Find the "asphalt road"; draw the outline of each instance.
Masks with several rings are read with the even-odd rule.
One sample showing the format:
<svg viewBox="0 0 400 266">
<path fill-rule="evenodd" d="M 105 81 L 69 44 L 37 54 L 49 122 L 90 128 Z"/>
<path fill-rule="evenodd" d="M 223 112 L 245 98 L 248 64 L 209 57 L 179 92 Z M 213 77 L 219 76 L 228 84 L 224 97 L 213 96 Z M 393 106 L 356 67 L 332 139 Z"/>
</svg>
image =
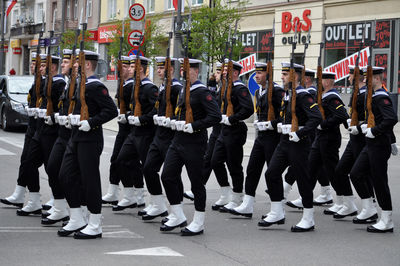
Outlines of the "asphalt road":
<svg viewBox="0 0 400 266">
<path fill-rule="evenodd" d="M 395 232 L 391 234 L 375 234 L 367 233 L 364 225 L 353 225 L 350 218 L 342 221 L 333 221 L 333 217 L 322 214 L 323 207 L 315 207 L 316 230 L 310 233 L 296 234 L 290 232 L 290 227 L 300 220 L 301 212 L 286 208 L 286 224 L 268 229 L 258 229 L 257 223 L 261 216 L 269 210 L 270 201 L 264 191 L 266 183 L 262 177 L 256 196 L 255 211 L 252 219 L 236 218 L 229 214 L 218 213 L 211 210 L 211 205 L 219 198 L 218 186 L 213 175 L 207 185 L 207 205 L 205 234 L 194 237 L 182 237 L 177 233 L 162 234 L 159 230 L 159 220 L 152 222 L 142 222 L 137 215 L 137 209 L 133 209 L 116 214 L 112 212 L 110 207 L 103 207 L 103 238 L 89 241 L 75 240 L 71 238 L 59 238 L 56 233 L 59 227 L 41 227 L 39 217 L 17 217 L 14 208 L 0 206 L 0 265 L 193 265 L 320 265 L 400 265 L 400 216 L 399 211 L 400 193 L 400 156 L 390 158 L 389 167 L 389 175 L 394 211 Z M 11 194 L 15 186 L 24 134 L 16 132 L 11 133 L 0 131 L 0 197 L 5 197 Z M 104 151 L 101 158 L 101 174 L 104 194 L 108 185 L 108 170 L 115 134 L 113 130 L 104 130 L 105 140 Z M 49 199 L 50 193 L 46 173 L 40 168 L 40 180 L 43 203 Z M 249 136 L 245 148 L 245 156 L 242 166 L 247 167 L 248 157 L 254 137 L 254 131 L 249 127 Z M 190 222 L 194 211 L 193 203 L 185 200 L 184 210 L 187 217 Z M 299 195 L 295 187 L 290 194 L 288 199 L 294 199 Z M 190 188 L 188 179 L 184 170 L 183 181 L 186 189 Z M 130 250 L 124 255 L 110 253 Z M 343 138 L 342 149 L 346 145 L 347 139 Z M 114 128 L 111 123 L 107 128 Z M 320 191 L 317 187 L 315 194 Z"/>
</svg>

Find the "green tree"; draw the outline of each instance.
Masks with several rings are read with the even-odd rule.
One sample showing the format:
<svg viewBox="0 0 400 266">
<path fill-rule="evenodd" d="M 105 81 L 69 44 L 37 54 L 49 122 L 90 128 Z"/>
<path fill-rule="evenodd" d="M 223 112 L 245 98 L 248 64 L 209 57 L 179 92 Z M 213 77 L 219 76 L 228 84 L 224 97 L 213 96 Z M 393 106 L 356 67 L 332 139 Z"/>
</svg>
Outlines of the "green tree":
<svg viewBox="0 0 400 266">
<path fill-rule="evenodd" d="M 76 34 L 76 30 L 68 30 L 63 33 L 61 37 L 61 41 L 60 46 L 61 52 L 62 54 L 63 49 L 72 49 L 75 43 Z M 85 31 L 84 47 L 86 51 L 87 50 L 94 51 L 94 45 L 93 40 L 89 40 L 90 34 L 88 31 Z M 80 47 L 80 42 L 82 38 L 82 34 L 78 37 L 77 47 L 75 48 L 79 49 Z"/>
<path fill-rule="evenodd" d="M 239 21 L 244 10 L 244 6 L 248 1 L 240 0 L 234 5 L 227 6 L 223 0 L 212 0 L 212 7 L 204 6 L 194 11 L 192 15 L 191 40 L 189 44 L 189 50 L 192 56 L 201 59 L 209 65 L 217 61 L 222 62 L 224 58 L 226 43 L 228 40 L 229 30 L 232 36 L 234 33 L 236 21 Z M 241 49 L 241 42 L 237 40 L 233 49 L 232 59 L 237 60 Z M 230 56 L 228 50 L 226 57 Z M 240 31 L 238 27 L 237 32 Z"/>
</svg>

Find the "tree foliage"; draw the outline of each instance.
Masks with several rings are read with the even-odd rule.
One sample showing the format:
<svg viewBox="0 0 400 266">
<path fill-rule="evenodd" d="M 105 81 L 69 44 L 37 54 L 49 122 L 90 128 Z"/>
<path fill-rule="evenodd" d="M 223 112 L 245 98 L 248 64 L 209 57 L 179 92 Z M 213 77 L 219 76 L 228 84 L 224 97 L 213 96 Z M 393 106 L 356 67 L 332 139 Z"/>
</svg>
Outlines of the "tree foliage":
<svg viewBox="0 0 400 266">
<path fill-rule="evenodd" d="M 192 55 L 193 56 L 201 59 L 209 64 L 215 63 L 217 61 L 222 62 L 225 57 L 229 57 L 229 51 L 225 52 L 226 43 L 228 40 L 229 31 L 231 31 L 231 38 L 235 30 L 235 23 L 240 20 L 243 9 L 247 1 L 241 0 L 238 1 L 235 6 L 227 6 L 223 0 L 213 0 L 213 7 L 203 6 L 192 13 L 191 41 L 189 44 L 189 50 Z M 237 61 L 241 48 L 241 42 L 237 40 L 233 49 L 232 59 Z M 240 31 L 238 27 L 237 32 Z"/>
<path fill-rule="evenodd" d="M 63 49 L 72 49 L 75 43 L 76 34 L 76 30 L 68 30 L 63 33 L 61 37 L 60 49 L 62 54 Z M 85 50 L 95 51 L 94 50 L 94 45 L 93 40 L 89 40 L 90 34 L 88 31 L 85 31 L 84 46 Z M 79 49 L 80 47 L 80 42 L 82 38 L 82 34 L 78 37 L 77 47 L 75 48 Z"/>
</svg>

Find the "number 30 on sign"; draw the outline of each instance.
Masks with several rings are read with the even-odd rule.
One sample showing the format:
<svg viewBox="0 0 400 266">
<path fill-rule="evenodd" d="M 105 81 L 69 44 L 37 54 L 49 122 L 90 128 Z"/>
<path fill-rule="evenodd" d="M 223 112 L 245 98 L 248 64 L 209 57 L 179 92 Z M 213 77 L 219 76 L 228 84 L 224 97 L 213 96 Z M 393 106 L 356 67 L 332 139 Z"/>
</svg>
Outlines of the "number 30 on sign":
<svg viewBox="0 0 400 266">
<path fill-rule="evenodd" d="M 145 10 L 143 6 L 144 5 L 138 4 L 140 3 L 136 3 L 131 6 L 130 5 L 129 11 L 129 15 L 131 19 L 135 21 L 139 21 L 143 19 L 145 15 Z"/>
</svg>

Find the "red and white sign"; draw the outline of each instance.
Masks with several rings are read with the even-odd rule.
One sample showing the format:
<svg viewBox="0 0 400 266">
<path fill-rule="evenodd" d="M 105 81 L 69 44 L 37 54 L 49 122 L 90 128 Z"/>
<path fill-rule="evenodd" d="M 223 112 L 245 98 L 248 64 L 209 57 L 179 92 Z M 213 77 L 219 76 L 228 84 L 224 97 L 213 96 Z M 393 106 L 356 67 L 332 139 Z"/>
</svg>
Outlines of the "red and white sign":
<svg viewBox="0 0 400 266">
<path fill-rule="evenodd" d="M 140 43 L 140 39 L 143 34 L 142 31 L 138 30 L 134 30 L 130 32 L 127 39 L 130 46 L 137 49 L 137 48 L 139 45 L 143 45 L 144 41 L 144 37 Z"/>
<path fill-rule="evenodd" d="M 145 15 L 145 9 L 142 4 L 136 3 L 131 6 L 130 5 L 129 11 L 129 15 L 131 19 L 135 21 L 139 21 L 143 19 Z"/>
<path fill-rule="evenodd" d="M 251 54 L 251 55 L 240 60 L 239 62 L 243 67 L 239 76 L 241 76 L 245 74 L 255 70 L 256 54 Z"/>
<path fill-rule="evenodd" d="M 354 65 L 356 64 L 356 60 L 358 56 L 358 52 L 355 53 L 329 66 L 325 68 L 324 67 L 324 71 L 328 71 L 335 72 L 336 74 L 335 82 L 339 81 L 349 76 L 349 65 Z M 364 67 L 368 65 L 368 57 L 370 56 L 370 52 L 369 47 L 367 47 L 360 51 L 359 68 Z"/>
<path fill-rule="evenodd" d="M 98 43 L 109 43 L 113 42 L 112 38 L 114 37 L 117 32 L 117 25 L 111 25 L 107 26 L 102 26 L 98 28 Z"/>
<path fill-rule="evenodd" d="M 308 32 L 312 25 L 311 19 L 308 17 L 312 14 L 310 9 L 305 9 L 302 14 L 303 22 L 301 22 L 299 17 L 294 17 L 293 19 L 293 16 L 291 12 L 282 12 L 282 33 L 288 33 L 291 31 L 295 32 L 295 28 L 297 23 L 297 32 Z"/>
<path fill-rule="evenodd" d="M 15 48 L 13 48 L 13 54 L 22 54 L 22 49 L 17 47 Z"/>
</svg>

